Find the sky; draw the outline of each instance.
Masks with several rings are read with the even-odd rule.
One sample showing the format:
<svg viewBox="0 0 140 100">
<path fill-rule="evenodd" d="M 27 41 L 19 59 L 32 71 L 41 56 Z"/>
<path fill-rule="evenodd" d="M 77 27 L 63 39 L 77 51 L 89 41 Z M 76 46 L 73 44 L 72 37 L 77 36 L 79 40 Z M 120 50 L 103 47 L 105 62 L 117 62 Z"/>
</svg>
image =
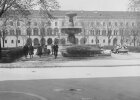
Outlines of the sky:
<svg viewBox="0 0 140 100">
<path fill-rule="evenodd" d="M 127 11 L 128 5 L 128 1 L 130 0 L 57 0 L 60 4 L 61 7 L 60 10 L 82 10 L 97 11 Z"/>
</svg>

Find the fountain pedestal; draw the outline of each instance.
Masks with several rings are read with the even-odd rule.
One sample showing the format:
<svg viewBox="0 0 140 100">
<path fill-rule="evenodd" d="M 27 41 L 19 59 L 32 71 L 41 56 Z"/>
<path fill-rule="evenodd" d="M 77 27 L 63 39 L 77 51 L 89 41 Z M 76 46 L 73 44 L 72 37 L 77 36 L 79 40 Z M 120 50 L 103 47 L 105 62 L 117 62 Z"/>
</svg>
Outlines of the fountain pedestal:
<svg viewBox="0 0 140 100">
<path fill-rule="evenodd" d="M 76 42 L 75 34 L 81 33 L 82 31 L 82 27 L 76 27 L 75 28 L 73 19 L 77 14 L 75 13 L 70 13 L 66 15 L 69 17 L 69 24 L 66 26 L 62 28 L 61 27 L 61 32 L 64 34 L 68 34 L 68 43 L 66 47 L 65 45 L 61 51 L 62 55 L 65 57 L 72 57 L 85 56 L 83 57 L 87 56 L 94 55 L 94 53 L 100 53 L 100 49 L 98 48 L 93 47 L 86 45 L 77 45 Z"/>
</svg>

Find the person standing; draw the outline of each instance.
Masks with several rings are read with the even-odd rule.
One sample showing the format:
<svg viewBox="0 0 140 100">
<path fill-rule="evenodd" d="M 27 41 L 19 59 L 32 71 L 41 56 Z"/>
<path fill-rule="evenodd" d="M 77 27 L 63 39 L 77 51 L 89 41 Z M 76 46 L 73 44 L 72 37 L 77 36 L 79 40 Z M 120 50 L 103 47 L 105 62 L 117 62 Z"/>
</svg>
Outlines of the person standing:
<svg viewBox="0 0 140 100">
<path fill-rule="evenodd" d="M 29 52 L 30 58 L 33 58 L 34 50 L 34 48 L 31 44 L 29 47 Z"/>
<path fill-rule="evenodd" d="M 42 55 L 42 46 L 40 46 L 40 43 L 37 48 L 37 54 L 40 58 Z"/>
<path fill-rule="evenodd" d="M 27 58 L 28 52 L 29 49 L 27 44 L 23 47 L 23 51 L 25 58 Z"/>
<path fill-rule="evenodd" d="M 54 48 L 54 52 L 55 60 L 57 58 L 58 52 L 58 48 L 59 48 L 57 44 L 55 44 L 53 48 Z"/>
</svg>

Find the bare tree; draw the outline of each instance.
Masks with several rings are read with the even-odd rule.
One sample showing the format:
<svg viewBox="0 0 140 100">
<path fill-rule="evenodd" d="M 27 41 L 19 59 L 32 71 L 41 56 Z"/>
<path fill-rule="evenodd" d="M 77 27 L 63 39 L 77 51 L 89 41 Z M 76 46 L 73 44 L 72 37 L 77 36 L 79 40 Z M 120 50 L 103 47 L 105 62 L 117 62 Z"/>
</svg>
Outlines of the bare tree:
<svg viewBox="0 0 140 100">
<path fill-rule="evenodd" d="M 58 2 L 55 0 L 0 0 L 0 18 L 4 17 L 3 18 L 7 15 L 7 13 L 13 14 L 11 13 L 13 13 L 17 15 L 19 15 L 19 14 L 23 16 L 28 16 L 30 13 L 31 15 L 30 10 L 35 8 L 37 7 L 44 10 L 50 19 L 52 16 L 50 13 L 51 10 L 58 9 L 60 7 Z M 1 52 L 1 44 L 0 46 L 0 54 Z M 1 57 L 1 53 L 0 55 Z"/>
<path fill-rule="evenodd" d="M 3 47 L 5 47 L 5 39 L 8 34 L 7 28 L 7 24 L 8 18 L 3 18 L 3 22 L 1 28 L 2 26 L 2 35 L 1 36 L 3 44 Z"/>
<path fill-rule="evenodd" d="M 132 40 L 134 44 L 135 47 L 136 45 L 136 41 L 137 43 L 140 37 L 140 30 L 139 32 L 140 26 L 140 20 L 139 22 L 140 14 L 137 12 L 140 11 L 140 0 L 129 0 L 129 7 L 128 8 L 129 10 L 135 12 L 133 14 L 135 18 L 135 24 L 136 24 L 132 29 L 131 34 Z"/>
<path fill-rule="evenodd" d="M 140 0 L 129 0 L 128 9 L 128 10 L 133 11 L 135 11 L 140 10 L 139 7 L 140 9 Z"/>
<path fill-rule="evenodd" d="M 132 43 L 133 41 L 134 46 L 136 46 L 137 41 L 139 38 L 139 30 L 137 28 L 133 28 L 131 31 Z"/>
</svg>

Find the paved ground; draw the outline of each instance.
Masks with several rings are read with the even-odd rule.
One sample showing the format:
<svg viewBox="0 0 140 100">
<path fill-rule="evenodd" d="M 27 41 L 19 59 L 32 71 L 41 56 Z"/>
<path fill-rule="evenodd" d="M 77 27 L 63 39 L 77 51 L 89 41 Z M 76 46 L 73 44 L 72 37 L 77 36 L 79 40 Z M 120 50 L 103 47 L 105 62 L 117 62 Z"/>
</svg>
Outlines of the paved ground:
<svg viewBox="0 0 140 100">
<path fill-rule="evenodd" d="M 45 80 L 37 80 L 19 81 L 6 81 L 0 82 L 0 89 L 1 93 L 6 91 L 12 92 L 16 91 L 17 92 L 29 93 L 37 95 L 46 99 L 47 100 L 140 100 L 140 85 L 139 87 L 140 81 L 140 77 L 127 77 L 123 78 L 95 78 L 86 79 L 69 79 Z M 2 100 L 3 95 L 0 95 L 0 100 Z M 23 100 L 21 99 L 14 99 L 17 100 Z M 6 100 L 10 100 L 12 99 L 8 99 Z M 25 100 L 29 100 L 31 99 L 27 99 Z M 36 99 L 32 99 L 32 100 L 36 100 Z M 37 99 L 37 100 L 41 100 L 39 99 Z"/>
<path fill-rule="evenodd" d="M 129 53 L 128 55 L 124 54 L 114 54 L 110 57 L 101 57 L 81 58 L 77 58 L 73 60 L 73 58 L 64 58 L 59 55 L 58 59 L 56 59 L 52 56 L 47 57 L 47 56 L 40 58 L 36 56 L 32 59 L 21 59 L 17 62 L 5 64 L 0 64 L 0 100 L 5 97 L 3 96 L 8 95 L 8 99 L 5 100 L 12 100 L 8 94 L 3 94 L 5 92 L 10 92 L 25 93 L 29 94 L 36 95 L 47 100 L 140 100 L 140 90 L 139 86 L 140 82 L 140 53 Z M 12 96 L 15 97 L 17 96 Z"/>
</svg>

